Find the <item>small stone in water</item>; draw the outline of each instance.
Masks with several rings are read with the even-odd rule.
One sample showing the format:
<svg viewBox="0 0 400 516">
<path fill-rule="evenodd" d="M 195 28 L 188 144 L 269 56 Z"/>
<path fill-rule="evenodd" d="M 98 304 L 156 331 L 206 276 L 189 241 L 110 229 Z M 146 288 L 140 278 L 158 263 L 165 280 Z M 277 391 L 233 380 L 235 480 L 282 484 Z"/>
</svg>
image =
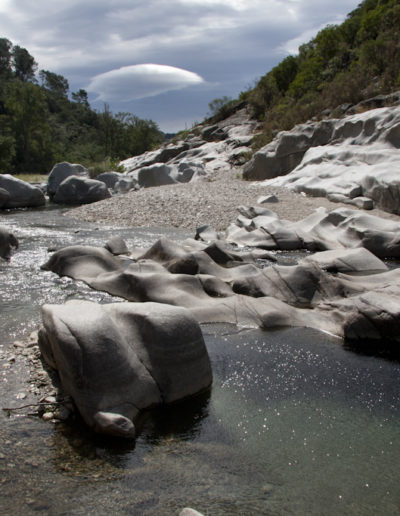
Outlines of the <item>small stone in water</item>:
<svg viewBox="0 0 400 516">
<path fill-rule="evenodd" d="M 42 419 L 45 421 L 49 421 L 53 419 L 54 419 L 54 413 L 52 412 L 46 412 L 42 415 Z"/>
<path fill-rule="evenodd" d="M 271 484 L 267 484 L 269 483 L 265 484 L 262 488 L 262 492 L 265 494 L 270 493 L 274 488 L 275 487 Z"/>
<path fill-rule="evenodd" d="M 16 399 L 25 399 L 27 396 L 28 395 L 24 392 L 20 392 L 22 393 L 18 393 L 16 397 L 18 398 Z"/>
</svg>

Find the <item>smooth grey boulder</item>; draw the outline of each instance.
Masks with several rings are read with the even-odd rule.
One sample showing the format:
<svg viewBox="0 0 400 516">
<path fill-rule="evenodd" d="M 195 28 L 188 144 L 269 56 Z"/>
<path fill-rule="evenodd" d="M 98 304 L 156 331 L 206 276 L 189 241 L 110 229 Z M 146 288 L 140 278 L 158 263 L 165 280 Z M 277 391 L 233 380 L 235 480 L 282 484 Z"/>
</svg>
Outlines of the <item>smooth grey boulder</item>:
<svg viewBox="0 0 400 516">
<path fill-rule="evenodd" d="M 52 199 L 54 203 L 74 205 L 87 204 L 110 198 L 111 194 L 103 181 L 98 181 L 93 179 L 89 179 L 85 177 L 69 176 L 63 181 L 61 183 Z"/>
<path fill-rule="evenodd" d="M 317 263 L 321 268 L 330 272 L 354 273 L 383 272 L 388 270 L 388 268 L 383 261 L 382 261 L 365 248 L 356 248 L 354 249 L 342 249 L 319 252 L 306 257 L 302 261 L 302 263 Z"/>
<path fill-rule="evenodd" d="M 48 177 L 47 190 L 50 199 L 52 199 L 56 193 L 60 185 L 67 177 L 72 176 L 87 177 L 87 171 L 82 165 L 78 164 L 71 164 L 67 162 L 62 162 L 55 165 L 50 172 Z"/>
<path fill-rule="evenodd" d="M 19 245 L 18 241 L 14 234 L 5 227 L 0 225 L 0 257 L 6 260 L 10 260 L 13 248 L 18 249 Z"/>
<path fill-rule="evenodd" d="M 120 193 L 124 194 L 128 192 L 133 189 L 136 185 L 136 183 L 137 183 L 135 179 L 129 176 L 123 176 L 115 183 L 114 188 L 115 193 Z"/>
<path fill-rule="evenodd" d="M 153 303 L 119 303 L 100 305 L 88 301 L 74 300 L 62 305 L 44 305 L 42 309 L 43 327 L 39 333 L 39 347 L 47 363 L 58 371 L 63 388 L 73 399 L 86 423 L 97 432 L 130 438 L 135 436 L 134 420 L 140 411 L 157 405 L 182 400 L 209 387 L 212 381 L 211 365 L 200 327 L 189 311 L 183 308 Z"/>
<path fill-rule="evenodd" d="M 125 242 L 122 238 L 117 235 L 106 242 L 105 247 L 108 251 L 114 255 L 119 255 L 126 254 L 130 253 Z"/>
<path fill-rule="evenodd" d="M 158 163 L 142 168 L 132 173 L 132 177 L 136 178 L 139 186 L 144 188 L 151 187 L 161 186 L 176 183 L 177 181 L 171 177 L 171 172 L 172 168 L 164 163 Z"/>
<path fill-rule="evenodd" d="M 40 188 L 36 187 L 9 174 L 0 174 L 0 188 L 8 192 L 9 196 L 7 200 L 4 193 L 2 197 L 3 201 L 2 207 L 7 209 L 16 208 L 34 207 L 43 206 L 46 201 L 45 196 Z"/>
<path fill-rule="evenodd" d="M 114 171 L 108 171 L 110 172 L 105 172 L 100 174 L 96 176 L 96 180 L 104 182 L 108 188 L 112 190 L 118 182 L 123 176 L 122 174 Z"/>
<path fill-rule="evenodd" d="M 10 194 L 9 193 L 6 189 L 2 188 L 0 188 L 0 209 L 4 207 L 6 205 L 10 198 Z"/>
</svg>

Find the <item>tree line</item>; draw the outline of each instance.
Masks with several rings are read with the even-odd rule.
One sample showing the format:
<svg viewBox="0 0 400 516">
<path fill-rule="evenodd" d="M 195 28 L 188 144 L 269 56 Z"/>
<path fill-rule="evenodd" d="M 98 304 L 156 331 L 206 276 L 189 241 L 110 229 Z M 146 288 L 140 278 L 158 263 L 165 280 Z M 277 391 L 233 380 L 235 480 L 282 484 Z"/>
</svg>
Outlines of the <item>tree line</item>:
<svg viewBox="0 0 400 516">
<path fill-rule="evenodd" d="M 316 117 L 320 118 L 329 114 L 340 116 L 341 110 L 336 108 L 348 104 L 355 104 L 363 100 L 381 94 L 386 94 L 400 89 L 400 0 L 364 0 L 356 9 L 349 13 L 345 21 L 339 25 L 329 25 L 318 33 L 310 42 L 301 45 L 297 55 L 289 55 L 258 80 L 254 87 L 240 94 L 239 98 L 234 100 L 227 97 L 216 99 L 209 104 L 213 121 L 218 121 L 246 102 L 253 116 L 265 124 L 262 132 L 253 145 L 257 148 L 268 143 L 278 131 L 291 129 L 295 125 Z"/>
<path fill-rule="evenodd" d="M 114 115 L 106 103 L 102 112 L 91 109 L 87 92 L 83 89 L 70 93 L 68 80 L 63 76 L 47 70 L 39 70 L 35 60 L 26 49 L 12 43 L 7 38 L 0 38 L 0 173 L 15 173 L 22 172 L 47 173 L 57 161 L 79 162 L 87 166 L 107 160 L 112 163 L 147 151 L 163 141 L 165 137 L 154 121 L 141 119 L 130 113 L 118 113 Z"/>
<path fill-rule="evenodd" d="M 255 87 L 242 95 L 249 102 L 253 115 L 264 122 L 264 133 L 259 145 L 266 144 L 279 130 L 287 130 L 326 111 L 334 112 L 337 107 L 344 104 L 355 104 L 367 98 L 392 92 L 400 88 L 400 5 L 398 0 L 364 0 L 356 9 L 349 13 L 345 21 L 339 25 L 330 25 L 319 32 L 315 38 L 300 47 L 297 55 L 287 57 L 260 79 Z"/>
</svg>

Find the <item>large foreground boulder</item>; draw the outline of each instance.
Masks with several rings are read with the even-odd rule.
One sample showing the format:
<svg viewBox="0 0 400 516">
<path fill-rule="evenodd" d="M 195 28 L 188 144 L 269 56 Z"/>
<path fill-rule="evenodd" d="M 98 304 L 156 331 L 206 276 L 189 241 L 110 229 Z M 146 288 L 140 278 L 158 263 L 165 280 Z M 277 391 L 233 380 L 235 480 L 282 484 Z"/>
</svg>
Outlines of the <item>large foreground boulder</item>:
<svg viewBox="0 0 400 516">
<path fill-rule="evenodd" d="M 14 234 L 7 229 L 6 227 L 0 226 L 0 257 L 8 261 L 10 259 L 13 248 L 17 249 L 19 245 L 18 241 Z"/>
<path fill-rule="evenodd" d="M 15 208 L 36 207 L 44 205 L 46 201 L 43 192 L 38 188 L 9 174 L 0 174 L 0 188 L 8 193 L 8 196 L 3 192 L 1 199 L 2 208 Z"/>
<path fill-rule="evenodd" d="M 163 403 L 170 403 L 189 397 L 210 386 L 212 379 L 211 366 L 200 327 L 189 311 L 183 308 L 153 303 L 120 303 L 101 305 L 86 301 L 72 300 L 63 305 L 44 305 L 42 309 L 43 327 L 39 333 L 39 346 L 46 362 L 58 371 L 63 388 L 74 400 L 83 418 L 95 431 L 123 437 L 135 437 L 134 419 L 141 410 Z"/>
<path fill-rule="evenodd" d="M 61 183 L 52 199 L 54 203 L 73 205 L 87 204 L 106 199 L 111 197 L 109 190 L 104 182 L 84 177 L 70 176 L 63 181 Z"/>
</svg>

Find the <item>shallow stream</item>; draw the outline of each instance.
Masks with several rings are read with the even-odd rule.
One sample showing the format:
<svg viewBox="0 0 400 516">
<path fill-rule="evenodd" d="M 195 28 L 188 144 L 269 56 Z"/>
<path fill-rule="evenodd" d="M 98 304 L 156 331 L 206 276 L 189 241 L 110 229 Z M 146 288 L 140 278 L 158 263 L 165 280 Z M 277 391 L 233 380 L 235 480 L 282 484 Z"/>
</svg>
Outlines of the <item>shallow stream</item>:
<svg viewBox="0 0 400 516">
<path fill-rule="evenodd" d="M 400 362 L 347 351 L 341 341 L 314 330 L 242 331 L 230 325 L 206 325 L 203 330 L 213 367 L 214 380 L 212 389 L 191 401 L 144 414 L 138 424 L 139 435 L 135 443 L 110 439 L 95 435 L 79 422 L 52 424 L 27 415 L 26 411 L 0 414 L 0 514 L 101 515 L 177 515 L 184 506 L 191 506 L 206 515 L 398 515 L 400 511 Z M 60 303 L 78 297 L 103 302 L 122 301 L 39 268 L 48 258 L 48 248 L 78 243 L 102 245 L 114 235 L 120 234 L 130 247 L 149 246 L 163 234 L 178 241 L 192 235 L 180 230 L 109 228 L 79 222 L 67 217 L 59 208 L 10 212 L 1 216 L 0 224 L 13 228 L 21 244 L 9 264 L 0 263 L 0 390 L 2 407 L 16 406 L 36 401 L 29 391 L 29 372 L 26 357 L 13 347 L 14 341 L 25 338 L 40 325 L 40 306 L 45 303 Z"/>
</svg>

